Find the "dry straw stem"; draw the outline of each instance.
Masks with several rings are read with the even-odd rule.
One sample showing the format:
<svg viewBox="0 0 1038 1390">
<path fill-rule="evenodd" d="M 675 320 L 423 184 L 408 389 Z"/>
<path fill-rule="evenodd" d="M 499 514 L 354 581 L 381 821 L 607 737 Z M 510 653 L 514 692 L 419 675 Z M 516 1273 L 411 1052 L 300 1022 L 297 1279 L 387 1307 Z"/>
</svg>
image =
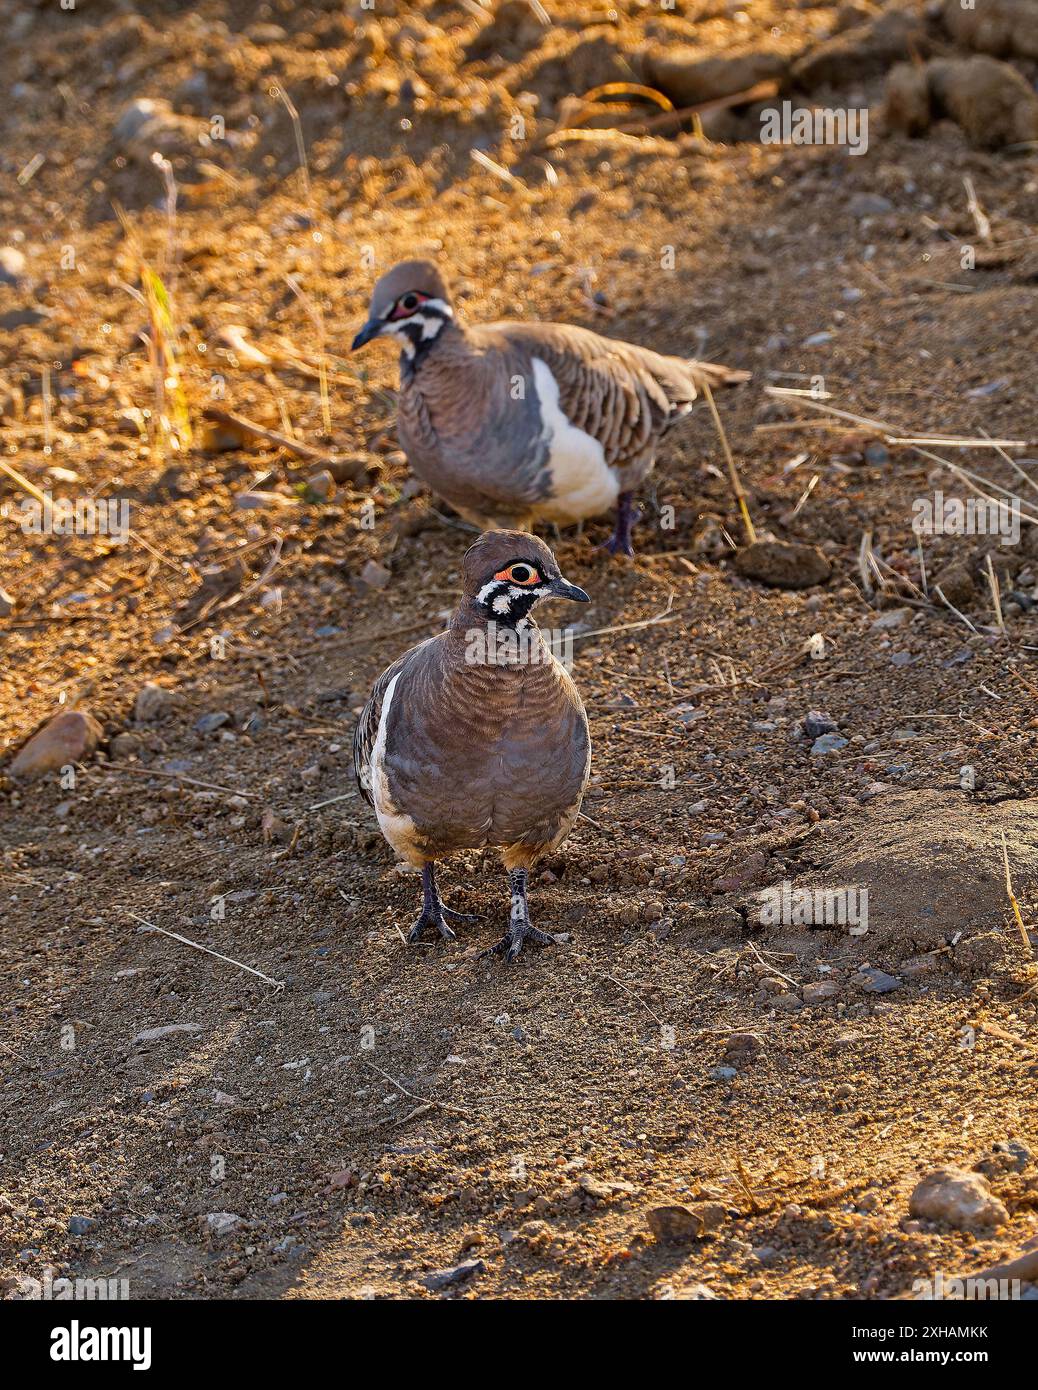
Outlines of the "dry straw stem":
<svg viewBox="0 0 1038 1390">
<path fill-rule="evenodd" d="M 193 941 L 177 933 L 166 930 L 151 923 L 130 910 L 123 908 L 126 913 L 151 931 L 157 932 L 171 938 L 258 977 L 279 991 L 285 987 L 285 982 L 274 979 L 253 968 Z"/>
<path fill-rule="evenodd" d="M 403 1096 L 418 1102 L 435 1106 L 445 1111 L 467 1117 L 471 1116 L 472 1112 L 462 1107 L 455 1106 L 443 1101 L 418 1095 L 410 1091 L 382 1068 L 364 1058 L 360 1058 L 361 1063 L 380 1075 L 397 1089 Z"/>
<path fill-rule="evenodd" d="M 704 379 L 701 384 L 702 390 L 709 407 L 721 444 L 729 474 L 730 481 L 742 516 L 748 544 L 753 544 L 757 539 L 750 515 L 745 493 L 739 478 L 734 458 L 708 381 Z"/>
<path fill-rule="evenodd" d="M 314 324 L 318 340 L 318 379 L 322 413 L 322 421 L 326 433 L 330 434 L 332 426 L 331 421 L 329 388 L 328 359 L 326 349 L 326 334 L 323 316 L 318 305 L 305 293 L 295 276 L 285 275 L 285 282 L 296 296 Z"/>
<path fill-rule="evenodd" d="M 477 149 L 470 149 L 470 158 L 502 181 L 518 189 L 526 189 L 525 183 L 504 166 L 492 159 L 483 152 Z"/>
<path fill-rule="evenodd" d="M 606 973 L 592 970 L 601 978 L 608 981 L 632 998 L 648 1012 L 661 1027 L 667 1027 L 665 1022 L 637 993 L 615 977 Z"/>
<path fill-rule="evenodd" d="M 151 768 L 142 768 L 116 764 L 104 764 L 104 771 L 109 774 L 132 775 L 147 777 L 160 777 L 210 790 L 220 791 L 233 796 L 239 796 L 248 799 L 256 794 L 194 778 L 181 773 Z"/>
<path fill-rule="evenodd" d="M 967 197 L 967 207 L 974 221 L 978 237 L 982 240 L 989 240 L 991 235 L 991 226 L 990 221 L 979 202 L 972 179 L 968 176 L 964 176 L 963 182 Z"/>
<path fill-rule="evenodd" d="M 286 435 L 269 430 L 236 413 L 213 407 L 207 407 L 203 413 L 205 418 L 217 423 L 230 426 L 256 438 L 280 447 L 309 462 L 335 462 L 334 457 L 327 451 L 310 446 Z"/>
<path fill-rule="evenodd" d="M 754 1213 L 759 1213 L 761 1208 L 751 1188 L 748 1174 L 740 1157 L 736 1156 L 735 1162 L 739 1181 Z"/>
<path fill-rule="evenodd" d="M 767 80 L 747 89 L 678 109 L 661 92 L 635 84 L 617 83 L 594 89 L 582 98 L 584 103 L 590 103 L 601 96 L 617 94 L 642 95 L 664 108 L 658 115 L 604 129 L 587 132 L 587 138 L 594 136 L 646 136 L 691 119 L 695 134 L 702 136 L 701 116 L 713 112 L 768 99 L 776 95 L 779 89 L 777 81 Z M 577 133 L 566 134 L 594 111 L 585 106 L 567 125 L 548 136 L 545 143 L 549 146 L 580 137 Z"/>
<path fill-rule="evenodd" d="M 1032 957 L 1032 948 L 1022 916 L 1018 901 L 1014 893 L 1008 857 L 1008 851 L 1005 830 L 1001 829 L 1001 836 L 1002 852 L 1007 896 L 1020 934 L 1025 951 L 1028 955 Z"/>
<path fill-rule="evenodd" d="M 594 637 L 607 635 L 644 628 L 668 622 L 679 620 L 682 615 L 673 613 L 674 591 L 672 590 L 669 595 L 666 609 L 654 617 L 647 619 L 619 625 L 612 626 L 583 633 L 574 634 L 573 641 L 585 640 Z"/>
<path fill-rule="evenodd" d="M 154 406 L 151 424 L 151 445 L 153 454 L 161 461 L 166 457 L 167 448 L 182 451 L 190 448 L 192 437 L 190 418 L 179 370 L 176 328 L 173 301 L 164 281 L 145 256 L 137 233 L 121 205 L 113 204 L 135 262 L 141 290 L 129 285 L 122 286 L 146 311 L 148 318 L 147 348 L 153 383 Z M 173 265 L 172 245 L 168 238 L 165 260 Z"/>
<path fill-rule="evenodd" d="M 978 633 L 978 630 L 968 617 L 967 617 L 948 600 L 939 584 L 934 584 L 934 591 L 944 605 L 970 629 L 974 633 Z"/>
<path fill-rule="evenodd" d="M 559 124 L 558 130 L 572 129 L 581 126 L 587 120 L 595 116 L 608 114 L 612 111 L 619 110 L 626 112 L 636 110 L 634 106 L 628 103 L 615 107 L 602 99 L 617 96 L 641 97 L 658 104 L 666 114 L 674 111 L 673 102 L 657 89 L 635 83 L 623 82 L 614 82 L 595 87 L 579 98 L 580 106 L 572 116 L 564 115 Z M 628 128 L 612 126 L 612 130 L 625 130 Z"/>
<path fill-rule="evenodd" d="M 644 153 L 653 152 L 665 157 L 678 157 L 682 149 L 676 142 L 657 137 L 631 135 L 618 129 L 608 128 L 580 128 L 557 130 L 546 138 L 545 145 L 550 148 L 569 142 L 595 142 L 611 144 Z"/>
<path fill-rule="evenodd" d="M 1020 478 L 1026 484 L 1034 491 L 1038 493 L 1038 484 L 1019 465 L 1006 451 L 1005 445 L 1006 441 L 993 440 L 985 432 L 984 439 L 998 452 L 1000 456 Z"/>
<path fill-rule="evenodd" d="M 985 568 L 994 607 L 997 625 L 1002 635 L 1007 636 L 1001 603 L 1000 589 L 997 577 L 995 573 L 990 552 L 985 555 Z"/>
<path fill-rule="evenodd" d="M 986 501 L 997 503 L 999 499 L 977 485 L 981 484 L 1017 504 L 1021 521 L 1038 525 L 1038 516 L 1032 515 L 1023 509 L 1025 504 L 1021 498 L 1007 489 L 924 448 L 912 444 L 914 452 L 939 464 L 966 483 L 969 490 Z M 767 386 L 765 390 L 767 394 L 781 398 L 797 397 L 801 403 L 821 412 L 876 430 L 889 445 L 899 443 L 902 437 L 886 422 L 837 409 L 810 398 L 809 394 L 795 392 L 786 388 Z M 1027 447 L 1030 441 L 996 441 L 985 438 L 977 443 L 976 447 Z M 941 440 L 945 446 L 958 446 L 962 441 L 954 437 Z M 962 447 L 974 447 L 967 441 Z"/>
</svg>

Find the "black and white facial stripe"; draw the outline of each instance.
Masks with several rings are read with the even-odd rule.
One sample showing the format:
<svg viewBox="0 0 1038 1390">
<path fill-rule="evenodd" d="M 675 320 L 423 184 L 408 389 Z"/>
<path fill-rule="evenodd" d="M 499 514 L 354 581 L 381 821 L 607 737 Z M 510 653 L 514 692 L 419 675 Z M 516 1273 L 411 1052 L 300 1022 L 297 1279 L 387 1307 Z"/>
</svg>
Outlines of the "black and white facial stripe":
<svg viewBox="0 0 1038 1390">
<path fill-rule="evenodd" d="M 446 323 L 453 318 L 453 311 L 444 299 L 428 297 L 417 292 L 411 292 L 400 297 L 383 315 L 383 332 L 391 334 L 400 341 L 403 354 L 411 364 L 434 342 Z"/>
<path fill-rule="evenodd" d="M 476 600 L 492 620 L 521 630 L 526 625 L 530 611 L 539 599 L 551 593 L 553 581 L 557 576 L 543 576 L 532 562 L 517 558 L 482 585 L 476 596 Z"/>
</svg>

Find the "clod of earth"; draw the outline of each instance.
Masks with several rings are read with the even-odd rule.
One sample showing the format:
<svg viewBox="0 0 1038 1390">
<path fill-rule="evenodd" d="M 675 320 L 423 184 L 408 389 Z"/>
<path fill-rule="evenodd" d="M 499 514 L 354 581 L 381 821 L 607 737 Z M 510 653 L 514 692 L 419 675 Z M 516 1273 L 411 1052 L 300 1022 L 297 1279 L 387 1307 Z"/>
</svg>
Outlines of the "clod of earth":
<svg viewBox="0 0 1038 1390">
<path fill-rule="evenodd" d="M 888 76 L 885 114 L 888 127 L 915 136 L 924 134 L 932 122 L 946 115 L 956 122 L 976 148 L 993 149 L 1038 140 L 1038 97 L 1015 67 L 990 57 L 978 55 L 965 59 L 934 59 L 923 68 L 907 62 L 896 66 Z"/>
<path fill-rule="evenodd" d="M 805 588 L 824 583 L 830 577 L 832 570 L 831 562 L 817 546 L 800 543 L 775 540 L 758 540 L 738 551 L 733 562 L 736 571 L 745 577 L 757 580 L 770 586 L 793 589 Z"/>
<path fill-rule="evenodd" d="M 1004 1204 L 992 1194 L 985 1178 L 979 1174 L 952 1167 L 937 1169 L 922 1179 L 911 1194 L 909 1208 L 912 1217 L 947 1225 L 963 1231 L 982 1232 L 1007 1223 L 1010 1215 Z"/>
<path fill-rule="evenodd" d="M 28 780 L 36 780 L 63 767 L 80 762 L 94 751 L 103 732 L 102 726 L 91 715 L 81 710 L 70 710 L 57 715 L 25 744 L 12 762 L 9 770 L 12 776 Z"/>
</svg>

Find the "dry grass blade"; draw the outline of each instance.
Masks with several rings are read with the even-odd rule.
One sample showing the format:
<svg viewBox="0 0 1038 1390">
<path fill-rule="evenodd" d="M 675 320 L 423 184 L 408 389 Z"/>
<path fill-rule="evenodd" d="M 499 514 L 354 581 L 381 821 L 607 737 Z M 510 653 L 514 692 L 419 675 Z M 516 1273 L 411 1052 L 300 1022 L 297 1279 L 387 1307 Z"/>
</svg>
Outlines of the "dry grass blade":
<svg viewBox="0 0 1038 1390">
<path fill-rule="evenodd" d="M 161 928 L 128 909 L 122 909 L 131 917 L 149 930 L 166 936 L 258 977 L 279 991 L 285 987 L 285 982 L 274 979 L 251 967 L 213 950 L 177 933 Z"/>
<path fill-rule="evenodd" d="M 1002 635 L 1007 636 L 1001 602 L 1000 588 L 991 557 L 990 552 L 985 557 L 985 569 L 994 607 L 997 625 Z"/>
<path fill-rule="evenodd" d="M 114 206 L 134 260 L 141 288 L 122 286 L 145 308 L 148 318 L 146 343 L 153 384 L 153 409 L 151 423 L 151 443 L 153 454 L 160 460 L 164 460 L 169 450 L 184 451 L 190 447 L 192 439 L 190 417 L 180 375 L 177 344 L 178 335 L 172 298 L 162 278 L 146 258 L 138 235 L 125 212 L 118 204 Z M 172 258 L 167 247 L 167 262 Z"/>
<path fill-rule="evenodd" d="M 867 596 L 871 596 L 873 592 L 872 571 L 869 561 L 871 550 L 871 531 L 867 530 L 862 533 L 861 541 L 859 545 L 857 561 L 863 588 Z"/>
<path fill-rule="evenodd" d="M 982 489 L 980 485 L 1002 495 L 1016 505 L 1021 521 L 1038 525 L 1038 516 L 1025 511 L 1022 499 L 1016 494 L 918 445 L 911 445 L 914 452 L 941 465 L 965 482 L 971 492 L 988 502 L 997 504 L 998 499 Z M 797 397 L 800 402 L 812 409 L 877 431 L 886 443 L 895 443 L 903 437 L 886 422 L 839 409 L 811 398 L 809 393 L 778 387 L 768 386 L 764 388 L 767 394 L 781 398 Z M 996 441 L 983 439 L 977 447 L 993 447 L 1009 444 L 1025 447 L 1028 441 Z M 953 439 L 944 443 L 955 443 Z"/>
<path fill-rule="evenodd" d="M 332 457 L 327 450 L 322 450 L 261 426 L 238 414 L 215 407 L 207 407 L 203 413 L 205 418 L 217 423 L 228 425 L 244 433 L 287 450 L 297 456 L 311 462 L 328 462 Z"/>
<path fill-rule="evenodd" d="M 957 608 L 948 600 L 939 584 L 934 584 L 934 591 L 944 605 L 969 628 L 972 633 L 978 633 L 976 626 Z"/>
<path fill-rule="evenodd" d="M 675 142 L 657 138 L 641 137 L 628 133 L 617 128 L 568 128 L 553 132 L 546 138 L 545 145 L 551 148 L 563 143 L 576 141 L 583 142 L 598 142 L 617 145 L 621 147 L 646 153 L 650 151 L 666 156 L 677 157 L 681 152 L 680 146 Z"/>
<path fill-rule="evenodd" d="M 704 379 L 701 383 L 701 388 L 709 407 L 725 458 L 731 484 L 742 516 L 748 543 L 753 544 L 756 540 L 755 530 L 749 512 L 746 496 L 739 477 L 735 462 L 709 383 Z"/>
<path fill-rule="evenodd" d="M 180 563 L 171 559 L 156 548 L 135 530 L 130 529 L 128 533 L 133 540 L 160 562 L 176 571 L 178 575 L 183 575 L 186 570 L 190 571 L 191 567 L 188 561 Z M 24 491 L 44 506 L 48 505 L 46 495 L 19 472 L 0 458 L 0 471 L 5 473 Z M 66 616 L 62 621 L 69 621 Z"/>
<path fill-rule="evenodd" d="M 328 382 L 328 360 L 326 348 L 327 338 L 323 316 L 318 305 L 304 293 L 294 276 L 286 275 L 286 282 L 299 299 L 314 325 L 317 337 L 317 358 L 322 420 L 326 434 L 330 434 L 332 428 Z M 290 117 L 303 184 L 305 201 L 312 227 L 316 229 L 317 217 L 301 121 L 297 109 L 280 82 L 271 88 L 271 96 L 280 102 Z M 319 281 L 322 270 L 320 249 L 322 242 L 320 231 L 313 230 L 310 241 L 310 248 L 314 279 Z"/>
<path fill-rule="evenodd" d="M 674 597 L 674 591 L 670 591 L 667 608 L 661 613 L 652 618 L 629 623 L 611 626 L 583 633 L 574 634 L 573 641 L 579 641 L 598 636 L 611 635 L 616 633 L 635 630 L 653 626 L 659 624 L 678 620 L 681 615 L 672 613 Z"/>
<path fill-rule="evenodd" d="M 440 1100 L 417 1095 L 406 1088 L 390 1074 L 376 1064 L 361 1057 L 361 1063 L 379 1074 L 407 1098 L 422 1103 L 432 1105 L 442 1110 L 465 1117 L 471 1116 L 472 1112 L 462 1107 L 456 1106 Z"/>
<path fill-rule="evenodd" d="M 1029 957 L 1033 955 L 1032 948 L 1013 887 L 1009 862 L 1006 836 L 1004 828 L 1001 832 L 1001 840 L 1006 892 L 1022 941 L 1025 951 Z"/>
<path fill-rule="evenodd" d="M 978 237 L 982 240 L 989 240 L 991 235 L 991 226 L 990 221 L 979 202 L 972 179 L 968 176 L 964 176 L 963 182 L 967 197 L 967 204 L 968 210 L 973 218 Z"/>
<path fill-rule="evenodd" d="M 695 123 L 704 115 L 714 112 L 770 99 L 778 94 L 779 84 L 770 78 L 747 89 L 682 108 L 673 109 L 639 122 L 629 123 L 615 128 L 622 133 L 653 133 L 688 120 L 693 121 L 695 134 L 701 134 L 701 125 Z"/>
<path fill-rule="evenodd" d="M 507 168 L 491 158 L 482 151 L 474 148 L 469 151 L 472 160 L 501 180 L 513 187 L 524 190 L 526 186 L 521 179 L 511 173 Z"/>
<path fill-rule="evenodd" d="M 656 89 L 635 83 L 621 82 L 613 82 L 598 86 L 585 93 L 580 99 L 580 106 L 573 116 L 560 122 L 559 129 L 568 129 L 580 126 L 584 121 L 596 115 L 609 113 L 609 104 L 602 99 L 617 96 L 642 97 L 656 103 L 665 113 L 674 111 L 673 103 L 661 92 Z"/>
</svg>

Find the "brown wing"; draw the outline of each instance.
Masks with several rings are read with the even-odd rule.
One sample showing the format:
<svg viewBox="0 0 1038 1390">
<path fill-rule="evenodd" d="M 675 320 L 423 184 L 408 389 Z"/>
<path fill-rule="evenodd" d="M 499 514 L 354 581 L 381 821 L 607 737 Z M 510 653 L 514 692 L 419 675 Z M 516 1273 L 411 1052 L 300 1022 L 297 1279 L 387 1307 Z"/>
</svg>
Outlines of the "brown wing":
<svg viewBox="0 0 1038 1390">
<path fill-rule="evenodd" d="M 373 805 L 370 787 L 370 765 L 373 747 L 377 737 L 385 692 L 395 676 L 401 672 L 414 655 L 428 645 L 429 641 L 439 640 L 434 637 L 410 649 L 387 668 L 377 679 L 367 702 L 359 717 L 354 733 L 353 746 L 354 771 L 359 789 L 364 799 Z"/>
<path fill-rule="evenodd" d="M 547 364 L 559 386 L 561 409 L 572 423 L 602 443 L 609 464 L 623 464 L 644 455 L 658 437 L 691 408 L 704 377 L 713 387 L 746 379 L 749 373 L 664 355 L 569 324 L 495 324 L 495 330 Z"/>
</svg>

